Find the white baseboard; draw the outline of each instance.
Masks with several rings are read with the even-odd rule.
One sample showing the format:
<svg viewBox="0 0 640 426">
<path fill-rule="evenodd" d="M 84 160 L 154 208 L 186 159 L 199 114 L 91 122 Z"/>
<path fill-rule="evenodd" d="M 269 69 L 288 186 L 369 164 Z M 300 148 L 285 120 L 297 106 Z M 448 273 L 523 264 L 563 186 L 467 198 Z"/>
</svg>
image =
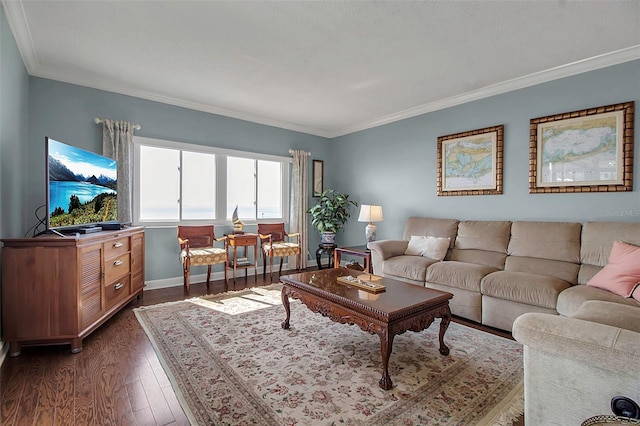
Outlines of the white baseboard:
<svg viewBox="0 0 640 426">
<path fill-rule="evenodd" d="M 183 286 L 183 276 L 175 277 L 163 279 L 145 281 L 145 290 L 150 290 L 166 288 L 170 287 Z M 206 273 L 202 274 L 191 275 L 190 280 L 193 283 L 200 283 L 206 281 Z M 217 272 L 212 272 L 211 277 L 211 281 L 224 280 L 224 271 L 219 271 Z M 295 270 L 295 268 L 290 267 L 288 263 L 284 263 L 282 268 L 283 272 L 289 270 Z M 254 276 L 254 268 L 248 268 L 247 271 L 249 276 Z M 244 277 L 244 270 L 238 270 L 237 277 Z M 278 270 L 278 266 L 274 264 L 274 274 L 277 274 Z M 263 267 L 258 266 L 258 274 L 262 274 Z M 229 278 L 231 278 L 231 270 Z"/>
</svg>

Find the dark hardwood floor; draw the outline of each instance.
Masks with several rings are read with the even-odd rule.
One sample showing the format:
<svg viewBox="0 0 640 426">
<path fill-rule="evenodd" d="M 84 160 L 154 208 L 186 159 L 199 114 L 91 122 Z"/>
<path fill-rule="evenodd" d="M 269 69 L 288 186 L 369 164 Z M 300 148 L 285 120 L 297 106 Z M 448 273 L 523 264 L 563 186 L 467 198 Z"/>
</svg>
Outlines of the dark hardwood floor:
<svg viewBox="0 0 640 426">
<path fill-rule="evenodd" d="M 143 300 L 135 300 L 90 335 L 83 340 L 83 351 L 77 354 L 71 354 L 69 345 L 32 347 L 24 347 L 21 355 L 15 358 L 7 357 L 0 369 L 0 425 L 6 426 L 19 425 L 78 425 L 189 425 L 188 421 L 149 340 L 132 312 L 134 307 L 184 299 L 182 286 L 170 288 L 145 291 Z M 237 279 L 235 287 L 231 281 L 228 289 L 235 290 L 271 284 L 260 276 L 255 284 L 253 277 Z M 454 317 L 455 321 L 506 337 L 510 337 L 509 333 L 494 330 Z M 202 283 L 191 285 L 190 297 L 206 294 L 206 285 Z M 224 280 L 211 283 L 211 294 L 225 292 Z M 521 419 L 516 425 L 522 426 L 525 422 Z"/>
</svg>

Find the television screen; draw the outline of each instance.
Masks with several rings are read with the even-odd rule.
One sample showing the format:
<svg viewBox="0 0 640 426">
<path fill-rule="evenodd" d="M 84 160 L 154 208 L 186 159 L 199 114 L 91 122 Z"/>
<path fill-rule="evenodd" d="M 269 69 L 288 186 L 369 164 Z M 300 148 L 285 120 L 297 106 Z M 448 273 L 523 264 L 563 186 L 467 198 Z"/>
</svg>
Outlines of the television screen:
<svg viewBox="0 0 640 426">
<path fill-rule="evenodd" d="M 46 142 L 47 168 L 46 174 L 47 180 L 47 229 L 70 228 L 81 228 L 85 226 L 111 221 L 117 221 L 117 164 L 115 160 L 75 147 L 60 142 L 47 137 Z"/>
</svg>

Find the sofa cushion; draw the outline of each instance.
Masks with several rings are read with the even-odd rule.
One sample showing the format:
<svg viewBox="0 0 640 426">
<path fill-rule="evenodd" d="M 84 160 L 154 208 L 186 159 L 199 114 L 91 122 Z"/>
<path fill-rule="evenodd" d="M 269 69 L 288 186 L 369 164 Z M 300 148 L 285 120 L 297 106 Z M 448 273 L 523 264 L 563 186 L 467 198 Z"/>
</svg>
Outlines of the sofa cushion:
<svg viewBox="0 0 640 426">
<path fill-rule="evenodd" d="M 546 308 L 555 310 L 558 296 L 563 291 L 571 286 L 569 282 L 554 277 L 523 272 L 497 271 L 484 277 L 481 282 L 481 291 L 483 295 Z"/>
<path fill-rule="evenodd" d="M 458 224 L 458 230 L 455 242 L 455 249 L 464 250 L 474 249 L 502 253 L 507 253 L 510 236 L 511 222 L 507 221 L 463 221 Z"/>
<path fill-rule="evenodd" d="M 419 235 L 441 237 L 449 237 L 451 242 L 450 247 L 452 247 L 455 240 L 459 221 L 452 219 L 441 219 L 417 217 L 410 217 L 407 221 L 405 227 L 403 237 L 404 240 L 409 240 L 411 235 Z"/>
<path fill-rule="evenodd" d="M 636 245 L 640 245 L 640 223 L 626 222 L 588 222 L 583 225 L 581 248 L 581 263 L 588 265 L 604 266 L 608 263 L 613 242 L 617 240 Z"/>
<path fill-rule="evenodd" d="M 593 265 L 585 264 L 581 264 L 579 269 L 578 278 L 578 284 L 585 284 L 602 269 L 602 267 Z"/>
<path fill-rule="evenodd" d="M 512 256 L 516 256 L 537 258 L 555 260 L 578 264 L 580 260 L 581 223 L 553 222 L 532 222 L 522 221 L 520 222 L 513 222 L 511 229 L 511 237 L 508 248 L 508 254 Z"/>
<path fill-rule="evenodd" d="M 595 300 L 591 300 L 583 303 L 577 311 L 571 317 L 575 318 L 612 326 L 633 331 L 640 333 L 640 307 L 635 307 L 612 302 L 599 301 Z"/>
<path fill-rule="evenodd" d="M 541 275 L 551 276 L 573 284 L 577 284 L 577 277 L 579 269 L 579 265 L 572 263 L 554 260 L 536 258 L 513 256 L 508 256 L 505 263 L 505 270 L 513 272 L 522 272 Z"/>
<path fill-rule="evenodd" d="M 446 256 L 450 243 L 450 237 L 418 236 L 412 235 L 409 241 L 405 254 L 408 255 L 417 255 L 427 257 L 438 260 L 442 260 Z"/>
<path fill-rule="evenodd" d="M 499 269 L 483 265 L 453 261 L 443 261 L 432 265 L 428 268 L 426 276 L 426 282 L 480 292 L 480 283 L 483 277 L 490 273 L 497 271 Z"/>
<path fill-rule="evenodd" d="M 410 279 L 416 281 L 425 281 L 427 267 L 432 264 L 438 262 L 436 259 L 428 258 L 428 257 L 403 255 L 389 258 L 384 261 L 382 269 L 385 275 L 391 275 Z"/>
<path fill-rule="evenodd" d="M 597 300 L 611 302 L 633 306 L 640 307 L 640 302 L 634 299 L 620 296 L 605 290 L 590 286 L 582 285 L 576 285 L 563 291 L 558 298 L 556 310 L 563 316 L 572 316 L 580 307 L 583 303 L 589 300 Z"/>
<path fill-rule="evenodd" d="M 447 260 L 471 263 L 488 266 L 497 269 L 504 269 L 505 261 L 507 257 L 506 253 L 493 252 L 489 251 L 471 249 L 459 250 L 455 248 L 451 251 Z"/>
<path fill-rule="evenodd" d="M 488 266 L 499 269 L 503 269 L 505 261 L 510 234 L 510 228 L 511 222 L 505 221 L 463 221 L 458 224 L 458 234 L 457 234 L 454 247 L 449 254 L 447 260 L 472 263 Z"/>
<path fill-rule="evenodd" d="M 640 292 L 633 292 L 640 284 L 640 247 L 618 241 L 614 241 L 611 251 L 609 263 L 590 280 L 587 285 L 607 290 L 624 297 L 633 297 L 640 301 Z"/>
</svg>

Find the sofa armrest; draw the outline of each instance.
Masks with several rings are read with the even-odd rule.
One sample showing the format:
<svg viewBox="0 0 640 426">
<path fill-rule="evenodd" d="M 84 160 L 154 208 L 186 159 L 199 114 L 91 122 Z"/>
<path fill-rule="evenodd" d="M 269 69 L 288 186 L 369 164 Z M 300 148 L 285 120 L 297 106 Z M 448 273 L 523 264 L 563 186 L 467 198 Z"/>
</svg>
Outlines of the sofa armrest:
<svg viewBox="0 0 640 426">
<path fill-rule="evenodd" d="M 593 365 L 604 370 L 616 372 L 626 371 L 632 366 L 640 365 L 640 334 L 633 331 L 593 322 L 578 319 L 538 313 L 526 313 L 515 320 L 513 327 L 513 337 L 522 344 L 550 354 L 573 360 L 577 362 Z"/>
<path fill-rule="evenodd" d="M 396 256 L 403 255 L 408 245 L 408 240 L 381 240 L 377 241 L 369 242 L 367 246 L 371 253 L 371 258 L 373 273 L 377 275 L 382 275 L 382 263 L 388 258 Z"/>
<path fill-rule="evenodd" d="M 375 241 L 368 243 L 368 248 L 371 250 L 372 254 L 374 253 L 379 256 L 381 260 L 385 260 L 391 257 L 402 255 L 404 254 L 406 250 L 408 245 L 408 241 L 404 240 L 382 240 L 380 241 Z"/>
</svg>

